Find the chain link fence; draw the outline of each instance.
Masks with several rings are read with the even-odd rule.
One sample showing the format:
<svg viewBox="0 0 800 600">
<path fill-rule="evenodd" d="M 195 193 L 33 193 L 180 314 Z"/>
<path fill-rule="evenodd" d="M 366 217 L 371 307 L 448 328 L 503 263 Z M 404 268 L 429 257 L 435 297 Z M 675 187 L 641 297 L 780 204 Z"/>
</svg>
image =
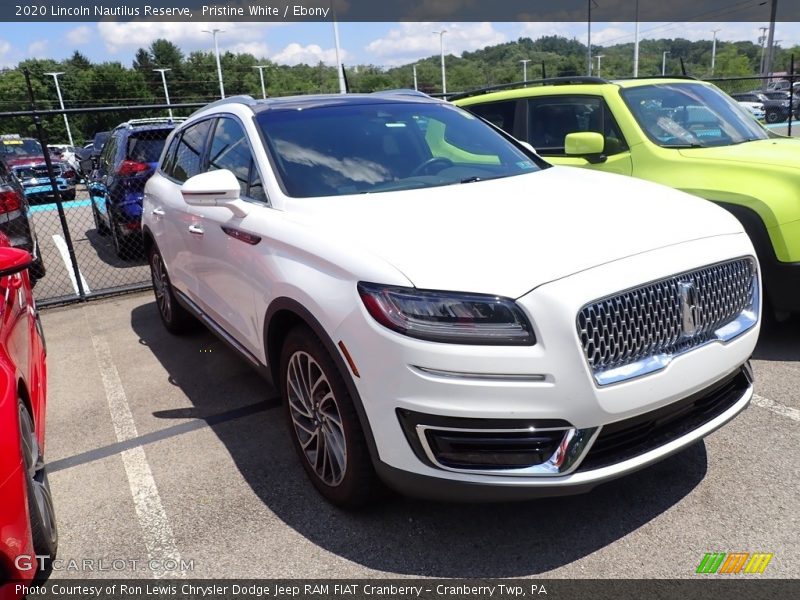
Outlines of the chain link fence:
<svg viewBox="0 0 800 600">
<path fill-rule="evenodd" d="M 34 255 L 33 275 L 37 302 L 43 306 L 88 299 L 93 297 L 146 288 L 151 285 L 149 270 L 142 248 L 140 222 L 144 184 L 156 168 L 165 140 L 176 125 L 201 104 L 179 104 L 36 111 L 32 110 L 0 113 L 0 229 L 14 246 L 25 248 Z M 70 135 L 74 140 L 50 139 L 47 134 L 53 119 L 71 119 Z"/>
<path fill-rule="evenodd" d="M 147 288 L 151 285 L 149 269 L 142 247 L 140 226 L 142 198 L 145 183 L 155 169 L 167 136 L 180 121 L 204 103 L 193 104 L 104 107 L 58 110 L 34 110 L 35 100 L 31 97 L 31 110 L 0 113 L 0 232 L 8 237 L 12 245 L 24 248 L 33 254 L 35 259 L 31 272 L 36 281 L 35 292 L 39 305 L 66 303 L 111 294 Z M 792 134 L 792 125 L 800 110 L 794 94 L 769 87 L 770 82 L 758 76 L 708 80 L 736 98 L 765 103 L 764 120 L 780 128 L 778 132 Z M 70 123 L 73 140 L 49 139 L 48 131 L 64 131 L 54 123 L 66 117 Z M 749 98 L 765 92 L 772 97 L 768 105 L 763 98 Z M 794 77 L 788 76 L 783 86 L 791 90 Z"/>
</svg>

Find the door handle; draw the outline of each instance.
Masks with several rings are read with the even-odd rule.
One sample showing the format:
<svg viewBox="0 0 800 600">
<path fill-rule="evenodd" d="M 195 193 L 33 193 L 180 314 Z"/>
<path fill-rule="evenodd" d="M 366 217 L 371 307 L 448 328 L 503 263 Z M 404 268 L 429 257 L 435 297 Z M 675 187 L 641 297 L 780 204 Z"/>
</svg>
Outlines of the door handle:
<svg viewBox="0 0 800 600">
<path fill-rule="evenodd" d="M 188 227 L 188 229 L 191 234 L 198 235 L 202 235 L 204 234 L 204 230 L 201 226 L 193 224 Z"/>
<path fill-rule="evenodd" d="M 155 216 L 165 216 L 165 212 L 162 208 L 158 207 L 160 208 L 155 208 L 151 210 L 151 214 Z"/>
</svg>

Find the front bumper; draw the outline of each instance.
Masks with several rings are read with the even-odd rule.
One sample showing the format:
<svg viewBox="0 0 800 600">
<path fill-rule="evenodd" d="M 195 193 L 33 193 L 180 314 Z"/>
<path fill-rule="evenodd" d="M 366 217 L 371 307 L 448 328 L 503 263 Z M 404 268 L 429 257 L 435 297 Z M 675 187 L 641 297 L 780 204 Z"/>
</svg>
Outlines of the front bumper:
<svg viewBox="0 0 800 600">
<path fill-rule="evenodd" d="M 541 286 L 517 300 L 533 322 L 537 341 L 536 346 L 457 346 L 410 339 L 379 326 L 363 309 L 352 312 L 332 335 L 335 343 L 342 339 L 361 375 L 354 379 L 376 446 L 376 468 L 389 485 L 412 494 L 452 499 L 507 499 L 578 493 L 662 459 L 704 437 L 744 410 L 752 395 L 752 383 L 741 371 L 755 348 L 759 327 L 755 325 L 730 341 L 710 343 L 673 358 L 661 371 L 606 386 L 597 386 L 581 348 L 576 329 L 576 316 L 584 303 L 666 276 L 753 253 L 752 245 L 744 234 L 695 241 L 649 252 L 595 268 Z M 525 422 L 535 430 L 562 429 L 557 456 L 548 440 L 536 440 L 538 450 L 551 458 L 526 469 L 484 464 L 474 468 L 435 459 L 416 426 L 431 424 L 417 420 L 411 428 L 403 424 L 404 415 L 422 415 L 426 418 L 473 420 L 487 429 L 521 429 L 512 422 Z M 596 461 L 592 469 L 580 468 L 604 433 L 647 415 L 668 412 L 688 399 L 705 397 L 729 379 L 738 377 L 739 384 L 709 417 L 665 432 L 656 447 L 629 448 L 629 453 L 614 456 L 608 465 Z M 447 439 L 442 444 L 458 444 L 462 440 Z"/>
</svg>

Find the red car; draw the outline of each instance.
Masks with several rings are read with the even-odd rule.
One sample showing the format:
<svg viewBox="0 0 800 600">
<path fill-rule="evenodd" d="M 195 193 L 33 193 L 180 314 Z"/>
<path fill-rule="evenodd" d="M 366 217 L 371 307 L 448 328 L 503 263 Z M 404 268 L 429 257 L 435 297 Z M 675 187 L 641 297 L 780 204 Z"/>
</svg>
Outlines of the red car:
<svg viewBox="0 0 800 600">
<path fill-rule="evenodd" d="M 58 538 L 52 500 L 43 459 L 45 437 L 46 375 L 46 350 L 40 322 L 32 293 L 28 270 L 32 263 L 32 256 L 24 250 L 11 247 L 8 238 L 0 232 L 0 355 L 0 599 L 17 597 L 13 580 L 25 582 L 32 580 L 38 567 L 55 558 Z"/>
</svg>

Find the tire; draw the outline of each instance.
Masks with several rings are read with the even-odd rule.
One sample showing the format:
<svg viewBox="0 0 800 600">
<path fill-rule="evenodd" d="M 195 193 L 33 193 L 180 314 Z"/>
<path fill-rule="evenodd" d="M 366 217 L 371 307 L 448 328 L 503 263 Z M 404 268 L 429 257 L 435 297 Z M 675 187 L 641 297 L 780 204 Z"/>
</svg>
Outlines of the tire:
<svg viewBox="0 0 800 600">
<path fill-rule="evenodd" d="M 172 334 L 179 335 L 195 329 L 198 321 L 177 301 L 162 258 L 157 248 L 154 244 L 150 251 L 149 260 L 156 303 L 161 320 L 167 330 Z"/>
<path fill-rule="evenodd" d="M 368 504 L 378 496 L 382 488 L 371 461 L 365 437 L 351 397 L 341 373 L 317 336 L 305 326 L 298 326 L 291 330 L 283 345 L 280 364 L 280 385 L 290 436 L 305 471 L 318 491 L 330 502 L 344 508 L 356 508 Z"/>
<path fill-rule="evenodd" d="M 37 281 L 45 276 L 46 272 L 38 241 L 35 242 L 35 247 L 37 259 L 32 263 L 29 271 L 29 275 L 31 282 L 31 286 L 33 287 Z"/>
<path fill-rule="evenodd" d="M 72 190 L 67 192 L 62 193 L 62 199 L 65 201 L 70 201 L 75 200 L 76 196 L 76 190 Z"/>
<path fill-rule="evenodd" d="M 766 111 L 765 119 L 767 123 L 773 124 L 781 121 L 782 119 L 781 115 L 779 111 L 773 109 Z"/>
<path fill-rule="evenodd" d="M 102 221 L 95 203 L 93 198 L 91 201 L 92 205 L 92 214 L 95 226 L 96 229 L 99 235 L 104 236 L 108 235 L 109 231 L 108 226 Z"/>
<path fill-rule="evenodd" d="M 56 556 L 58 545 L 58 532 L 49 484 L 42 454 L 36 437 L 35 428 L 30 412 L 21 398 L 18 402 L 18 408 L 20 435 L 26 475 L 26 484 L 32 541 L 35 552 L 38 556 L 46 555 L 49 559 L 41 559 L 42 571 L 47 572 Z"/>
<path fill-rule="evenodd" d="M 112 240 L 113 249 L 117 257 L 123 260 L 128 260 L 129 256 L 124 247 L 122 235 L 119 231 L 119 227 L 113 214 L 109 213 L 109 228 Z"/>
</svg>

